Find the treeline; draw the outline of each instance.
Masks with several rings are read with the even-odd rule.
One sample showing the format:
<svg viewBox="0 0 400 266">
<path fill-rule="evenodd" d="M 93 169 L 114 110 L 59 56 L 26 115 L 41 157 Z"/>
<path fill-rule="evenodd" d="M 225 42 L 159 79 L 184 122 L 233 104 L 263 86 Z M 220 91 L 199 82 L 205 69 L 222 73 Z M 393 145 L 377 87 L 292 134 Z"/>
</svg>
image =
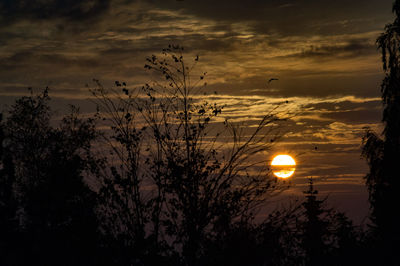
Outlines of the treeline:
<svg viewBox="0 0 400 266">
<path fill-rule="evenodd" d="M 224 107 L 209 103 L 206 96 L 199 97 L 206 73 L 195 73 L 198 56 L 189 64 L 183 59 L 183 47 L 170 46 L 162 51 L 162 55 L 149 57 L 144 67 L 161 78 L 136 90 L 117 80 L 113 89 L 106 90 L 97 79 L 91 93 L 98 110 L 90 117 L 81 115 L 76 107 L 56 125 L 53 113 L 50 109 L 48 90 L 17 99 L 0 124 L 0 265 L 398 265 L 399 212 L 397 191 L 400 180 L 396 166 L 400 158 L 400 80 L 398 48 L 399 22 L 397 18 L 394 23 L 387 25 L 385 33 L 378 39 L 386 75 L 382 87 L 385 129 L 383 138 L 368 130 L 365 135 L 363 153 L 371 169 L 365 180 L 370 193 L 371 211 L 371 225 L 365 230 L 354 226 L 346 215 L 326 206 L 325 201 L 318 198 L 312 179 L 302 201 L 289 204 L 284 208 L 271 212 L 263 221 L 256 215 L 264 203 L 288 186 L 272 177 L 265 161 L 259 159 L 282 136 L 280 129 L 279 105 L 254 124 L 240 124 L 220 117 Z M 397 0 L 393 8 L 396 15 L 400 15 L 400 5 Z"/>
<path fill-rule="evenodd" d="M 359 234 L 345 215 L 326 208 L 317 198 L 311 182 L 304 203 L 294 203 L 283 210 L 275 211 L 262 221 L 257 218 L 257 210 L 272 196 L 281 192 L 287 185 L 272 177 L 265 161 L 259 158 L 280 138 L 279 125 L 281 120 L 273 110 L 251 127 L 224 120 L 217 122 L 223 108 L 202 99 L 195 99 L 196 82 L 203 82 L 205 72 L 198 76 L 190 72 L 194 65 L 186 66 L 180 46 L 172 46 L 164 50 L 162 57 L 150 56 L 145 67 L 160 74 L 166 82 L 155 82 L 156 86 L 145 85 L 139 90 L 129 89 L 125 82 L 115 82 L 114 89 L 105 90 L 97 79 L 91 96 L 98 109 L 92 117 L 84 119 L 75 106 L 57 125 L 49 106 L 50 99 L 47 88 L 43 93 L 17 99 L 0 125 L 1 151 L 0 194 L 2 265 L 319 265 L 329 259 L 329 265 L 337 265 L 342 255 L 352 256 L 358 247 Z"/>
<path fill-rule="evenodd" d="M 294 202 L 286 208 L 273 212 L 261 222 L 256 220 L 258 206 L 283 189 L 266 169 L 258 170 L 257 175 L 249 173 L 255 163 L 247 157 L 261 150 L 260 146 L 270 134 L 259 134 L 262 130 L 272 131 L 266 125 L 278 119 L 271 115 L 267 116 L 251 135 L 241 142 L 236 141 L 228 151 L 214 149 L 215 143 L 201 139 L 201 130 L 206 130 L 217 109 L 213 105 L 206 110 L 204 105 L 188 108 L 186 119 L 185 110 L 176 109 L 178 113 L 169 126 L 167 121 L 138 122 L 134 115 L 140 113 L 136 108 L 159 108 L 145 100 L 150 106 L 136 105 L 138 98 L 131 95 L 115 100 L 99 88 L 95 93 L 100 110 L 112 110 L 88 119 L 81 118 L 76 107 L 56 126 L 52 125 L 52 115 L 49 105 L 50 98 L 46 89 L 42 94 L 17 99 L 0 127 L 1 152 L 0 191 L 1 237 L 0 241 L 1 265 L 322 265 L 342 265 L 342 257 L 354 257 L 359 248 L 360 234 L 345 215 L 328 208 L 318 199 L 311 180 L 303 202 Z M 103 121 L 112 123 L 111 130 L 102 132 L 97 129 Z M 236 135 L 238 129 L 225 122 Z M 151 102 L 156 101 L 153 95 L 149 95 Z"/>
</svg>

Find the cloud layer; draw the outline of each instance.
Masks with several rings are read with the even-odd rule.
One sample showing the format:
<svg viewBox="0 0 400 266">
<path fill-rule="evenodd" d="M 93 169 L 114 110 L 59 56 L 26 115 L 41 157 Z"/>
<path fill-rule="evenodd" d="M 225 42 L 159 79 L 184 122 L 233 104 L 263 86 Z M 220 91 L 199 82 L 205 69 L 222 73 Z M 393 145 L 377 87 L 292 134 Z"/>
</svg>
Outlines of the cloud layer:
<svg viewBox="0 0 400 266">
<path fill-rule="evenodd" d="M 385 24 L 392 20 L 391 9 L 392 0 L 319 1 L 315 0 L 276 0 L 272 1 L 258 0 L 243 1 L 229 0 L 178 1 L 174 0 L 66 0 L 6 0 L 0 2 L 0 87 L 1 103 L 9 103 L 13 97 L 24 94 L 28 86 L 39 87 L 50 86 L 58 105 L 70 101 L 81 104 L 86 111 L 91 111 L 85 99 L 90 96 L 85 86 L 94 78 L 99 79 L 108 87 L 116 80 L 125 80 L 132 88 L 154 79 L 143 68 L 146 56 L 159 52 L 169 44 L 179 44 L 186 47 L 185 58 L 192 61 L 196 54 L 200 56 L 199 72 L 208 71 L 206 92 L 210 95 L 217 90 L 219 94 L 209 100 L 230 105 L 225 114 L 236 121 L 255 121 L 274 104 L 288 100 L 287 110 L 298 114 L 285 125 L 287 136 L 276 149 L 283 149 L 305 155 L 300 156 L 303 166 L 298 173 L 303 178 L 311 174 L 322 178 L 321 184 L 336 182 L 362 185 L 361 177 L 366 173 L 366 164 L 359 158 L 361 137 L 364 127 L 369 126 L 378 129 L 381 109 L 379 84 L 383 77 L 379 53 L 376 48 L 375 41 Z M 279 80 L 267 83 L 271 77 Z M 299 185 L 303 184 L 304 179 L 299 178 Z"/>
</svg>

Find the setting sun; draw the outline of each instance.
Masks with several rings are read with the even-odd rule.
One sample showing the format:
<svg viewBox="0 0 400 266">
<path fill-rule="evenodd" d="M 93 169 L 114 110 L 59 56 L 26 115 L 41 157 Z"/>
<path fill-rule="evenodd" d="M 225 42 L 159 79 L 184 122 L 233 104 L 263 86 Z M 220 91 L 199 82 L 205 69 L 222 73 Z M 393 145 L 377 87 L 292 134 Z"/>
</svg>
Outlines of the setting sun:
<svg viewBox="0 0 400 266">
<path fill-rule="evenodd" d="M 295 171 L 296 162 L 295 161 L 291 156 L 287 155 L 278 155 L 272 160 L 271 164 L 273 172 L 273 173 L 276 177 L 283 178 L 288 178 L 292 176 Z"/>
</svg>

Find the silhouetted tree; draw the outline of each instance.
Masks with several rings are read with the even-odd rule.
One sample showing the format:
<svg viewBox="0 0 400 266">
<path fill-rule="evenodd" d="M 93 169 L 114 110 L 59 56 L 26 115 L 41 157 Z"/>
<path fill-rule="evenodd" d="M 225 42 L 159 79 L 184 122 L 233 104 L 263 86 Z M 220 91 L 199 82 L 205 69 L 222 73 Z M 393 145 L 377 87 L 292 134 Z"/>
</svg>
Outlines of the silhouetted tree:
<svg viewBox="0 0 400 266">
<path fill-rule="evenodd" d="M 362 228 L 355 226 L 351 220 L 343 213 L 335 211 L 331 217 L 331 221 L 330 230 L 333 239 L 331 252 L 330 257 L 332 260 L 331 265 L 355 265 L 360 264 L 365 265 L 369 264 L 368 258 L 364 254 L 365 250 L 363 245 L 364 237 L 364 232 Z"/>
<path fill-rule="evenodd" d="M 148 58 L 145 68 L 155 72 L 161 78 L 152 85 L 147 84 L 138 91 L 127 88 L 125 83 L 116 82 L 116 87 L 122 89 L 122 96 L 116 96 L 104 90 L 99 83 L 94 91 L 100 111 L 104 113 L 103 118 L 111 123 L 111 145 L 113 153 L 118 159 L 105 176 L 105 190 L 110 200 L 104 207 L 110 210 L 126 210 L 126 213 L 112 214 L 108 217 L 126 215 L 127 218 L 110 219 L 109 225 L 118 231 L 114 235 L 122 234 L 130 237 L 131 241 L 142 243 L 151 240 L 151 245 L 161 245 L 164 253 L 167 245 L 176 251 L 181 250 L 182 258 L 181 264 L 196 265 L 201 257 L 205 257 L 205 244 L 229 232 L 230 228 L 238 221 L 245 222 L 253 218 L 258 206 L 272 193 L 277 192 L 276 179 L 270 176 L 267 169 L 266 161 L 257 159 L 258 154 L 267 150 L 280 135 L 275 124 L 282 120 L 273 114 L 276 108 L 263 117 L 255 127 L 249 128 L 228 121 L 217 123 L 216 119 L 224 108 L 200 99 L 206 73 L 195 74 L 194 67 L 198 61 L 197 56 L 191 65 L 187 65 L 183 57 L 183 48 L 178 46 L 169 46 L 160 57 L 154 55 Z"/>
<path fill-rule="evenodd" d="M 299 245 L 299 239 L 297 227 L 297 220 L 300 215 L 300 203 L 297 201 L 291 203 L 285 207 L 281 206 L 278 210 L 271 212 L 264 221 L 260 223 L 241 222 L 235 223 L 229 228 L 224 236 L 207 243 L 206 254 L 202 259 L 202 265 L 275 265 L 299 265 L 302 261 L 302 250 Z"/>
<path fill-rule="evenodd" d="M 1 189 L 7 189 L 2 195 L 2 200 L 9 198 L 16 206 L 14 216 L 18 223 L 15 229 L 19 234 L 17 250 L 20 262 L 16 264 L 31 265 L 84 265 L 93 264 L 96 259 L 95 252 L 98 245 L 97 222 L 95 214 L 96 194 L 89 189 L 84 180 L 84 172 L 88 167 L 89 152 L 92 141 L 95 137 L 95 128 L 92 120 L 82 120 L 78 118 L 76 109 L 72 110 L 71 114 L 65 117 L 58 128 L 52 128 L 51 123 L 51 112 L 48 104 L 49 98 L 47 89 L 40 95 L 19 98 L 11 108 L 5 123 L 0 124 L 6 138 L 3 142 L 3 163 L 2 182 L 7 184 Z"/>
<path fill-rule="evenodd" d="M 314 189 L 312 177 L 309 180 L 309 189 L 304 192 L 306 200 L 303 204 L 304 212 L 304 220 L 301 224 L 301 228 L 302 234 L 301 239 L 302 243 L 301 244 L 305 252 L 305 257 L 306 265 L 311 265 L 311 266 L 323 264 L 326 260 L 328 251 L 329 231 L 328 227 L 329 223 L 326 219 L 326 215 L 329 211 L 324 209 L 322 205 L 325 200 L 318 200 L 316 196 L 319 192 Z"/>
<path fill-rule="evenodd" d="M 259 164 L 253 156 L 260 152 L 267 150 L 270 145 L 269 138 L 277 138 L 272 133 L 275 128 L 269 126 L 274 122 L 278 122 L 279 118 L 271 114 L 264 116 L 252 133 L 247 137 L 241 135 L 240 128 L 225 120 L 226 129 L 231 133 L 233 145 L 229 147 L 218 147 L 217 143 L 221 133 L 215 133 L 209 137 L 212 124 L 222 111 L 223 107 L 203 101 L 197 101 L 193 98 L 201 92 L 206 72 L 195 75 L 194 68 L 198 61 L 198 56 L 194 60 L 193 65 L 187 65 L 183 57 L 183 48 L 178 46 L 171 46 L 163 50 L 162 57 L 153 56 L 147 59 L 148 63 L 145 67 L 162 75 L 166 83 L 158 82 L 156 87 L 145 86 L 144 89 L 150 100 L 142 103 L 145 107 L 142 112 L 151 129 L 162 154 L 156 162 L 165 166 L 158 175 L 161 179 L 161 189 L 165 194 L 167 210 L 165 222 L 170 235 L 176 237 L 175 241 L 181 244 L 185 263 L 189 265 L 194 265 L 199 257 L 203 256 L 204 244 L 216 234 L 225 234 L 224 230 L 228 229 L 236 218 L 244 221 L 253 215 L 254 207 L 265 199 L 266 195 L 274 189 L 273 178 L 269 177 L 265 168 L 259 173 L 249 174 L 252 165 Z M 153 103 L 159 99 L 158 108 L 154 110 Z"/>
<path fill-rule="evenodd" d="M 1 164 L 0 173 L 0 246 L 0 265 L 10 265 L 18 261 L 16 252 L 18 245 L 18 222 L 16 218 L 17 208 L 17 203 L 15 198 L 14 189 L 15 172 L 14 166 L 9 148 L 9 140 L 6 135 L 2 114 L 0 114 L 0 166 Z"/>
<path fill-rule="evenodd" d="M 322 200 L 317 199 L 318 191 L 314 189 L 312 177 L 309 180 L 309 189 L 304 192 L 306 199 L 303 205 L 304 214 L 299 219 L 299 231 L 300 245 L 304 252 L 303 260 L 305 265 L 353 265 L 362 261 L 360 257 L 359 233 L 345 214 L 334 210 L 333 208 L 325 208 L 326 198 Z M 300 255 L 297 259 L 301 259 Z"/>
<path fill-rule="evenodd" d="M 260 253 L 262 258 L 263 263 L 259 265 L 298 265 L 302 260 L 302 256 L 303 252 L 300 246 L 300 236 L 301 232 L 297 227 L 298 220 L 301 216 L 302 206 L 298 200 L 290 203 L 289 206 L 282 206 L 270 214 L 269 214 L 267 218 L 257 229 L 261 246 L 260 246 L 263 253 Z"/>
<path fill-rule="evenodd" d="M 99 213 L 101 218 L 101 228 L 107 240 L 106 244 L 112 255 L 112 263 L 119 265 L 128 265 L 138 263 L 167 265 L 165 255 L 171 256 L 163 239 L 160 238 L 160 216 L 162 204 L 165 199 L 160 190 L 160 185 L 155 185 L 150 181 L 160 182 L 156 175 L 159 165 L 154 168 L 155 164 L 150 163 L 149 149 L 143 139 L 146 132 L 146 128 L 138 110 L 137 96 L 128 90 L 125 82 L 116 81 L 116 86 L 122 88 L 122 95 L 118 90 L 105 90 L 98 80 L 95 80 L 97 86 L 92 92 L 99 111 L 98 115 L 106 126 L 111 130 L 102 133 L 103 148 L 109 148 L 108 154 L 105 161 L 100 160 L 99 170 L 97 174 L 101 184 Z"/>
<path fill-rule="evenodd" d="M 398 194 L 400 187 L 400 177 L 398 169 L 398 164 L 400 160 L 400 67 L 399 63 L 400 33 L 400 1 L 396 0 L 393 6 L 393 11 L 396 16 L 394 22 L 386 25 L 385 30 L 377 40 L 378 47 L 382 54 L 383 69 L 385 74 L 381 87 L 382 99 L 384 108 L 382 120 L 384 124 L 383 134 L 382 138 L 370 130 L 367 131 L 363 139 L 363 155 L 367 160 L 370 170 L 366 177 L 366 181 L 369 191 L 369 198 L 371 205 L 371 214 L 370 218 L 373 223 L 373 237 L 381 253 L 380 260 L 387 264 L 396 263 L 399 259 L 398 251 L 400 246 L 398 240 L 400 236 L 400 212 L 397 211 L 400 201 Z"/>
</svg>

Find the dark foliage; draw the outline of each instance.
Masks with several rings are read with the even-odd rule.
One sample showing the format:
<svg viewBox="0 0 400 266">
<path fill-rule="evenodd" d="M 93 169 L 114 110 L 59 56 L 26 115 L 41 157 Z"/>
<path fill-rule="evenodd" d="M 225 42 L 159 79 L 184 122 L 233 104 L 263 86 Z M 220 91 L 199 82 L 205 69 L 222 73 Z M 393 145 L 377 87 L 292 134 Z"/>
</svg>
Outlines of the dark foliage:
<svg viewBox="0 0 400 266">
<path fill-rule="evenodd" d="M 0 157 L 1 161 L 0 178 L 0 265 L 286 265 L 353 265 L 359 263 L 363 249 L 362 235 L 345 215 L 325 206 L 325 200 L 319 200 L 311 179 L 304 201 L 298 201 L 272 212 L 263 220 L 256 216 L 263 204 L 287 187 L 272 177 L 264 160 L 259 160 L 259 152 L 267 152 L 282 134 L 276 125 L 283 121 L 277 115 L 278 106 L 263 117 L 255 127 L 220 119 L 224 107 L 210 103 L 199 97 L 206 73 L 196 73 L 194 69 L 200 58 L 196 56 L 192 65 L 185 65 L 182 46 L 169 46 L 161 55 L 148 58 L 145 68 L 159 75 L 160 79 L 137 90 L 131 88 L 124 82 L 116 81 L 114 89 L 107 90 L 95 79 L 96 88 L 92 91 L 98 110 L 94 118 L 81 119 L 76 107 L 56 126 L 49 105 L 48 89 L 36 96 L 22 97 L 15 102 L 4 121 L 0 120 Z M 368 137 L 370 143 L 378 138 Z M 379 170 L 380 158 L 375 164 Z M 100 132 L 96 127 L 108 129 Z"/>
<path fill-rule="evenodd" d="M 400 214 L 397 210 L 400 200 L 398 196 L 398 192 L 400 188 L 400 177 L 398 169 L 398 163 L 400 160 L 400 67 L 399 63 L 400 19 L 400 1 L 395 1 L 393 8 L 393 12 L 396 16 L 394 22 L 386 25 L 385 30 L 377 40 L 378 46 L 382 54 L 383 69 L 385 73 L 385 77 L 382 82 L 381 89 L 383 106 L 384 107 L 382 120 L 384 124 L 384 128 L 382 138 L 370 130 L 367 131 L 363 139 L 363 155 L 367 160 L 370 170 L 365 180 L 369 190 L 369 198 L 371 205 L 371 215 L 372 227 L 371 244 L 379 246 L 379 260 L 388 265 L 395 264 L 399 261 L 399 247 L 398 240 L 400 236 Z"/>
<path fill-rule="evenodd" d="M 9 254 L 15 258 L 8 260 L 6 255 L 1 258 L 6 260 L 3 264 L 16 264 L 39 265 L 86 265 L 94 262 L 97 243 L 97 219 L 95 215 L 96 197 L 83 181 L 83 172 L 87 167 L 86 152 L 95 136 L 92 122 L 80 120 L 75 110 L 68 116 L 63 119 L 59 128 L 54 128 L 50 125 L 51 113 L 48 105 L 49 97 L 46 89 L 40 96 L 21 97 L 12 107 L 6 121 L 1 125 L 3 138 L 2 159 L 3 166 L 1 180 L 3 192 L 1 193 L 5 217 L 1 220 L 8 226 L 12 225 L 12 229 L 7 230 L 12 236 L 6 236 L 5 249 L 13 249 L 15 254 Z M 18 250 L 14 245 L 18 242 Z"/>
<path fill-rule="evenodd" d="M 127 238 L 123 249 L 131 250 L 128 261 L 145 261 L 154 257 L 154 252 L 161 256 L 169 256 L 180 252 L 181 264 L 194 265 L 201 262 L 200 257 L 207 257 L 206 251 L 208 243 L 225 235 L 238 220 L 242 222 L 253 219 L 257 208 L 266 198 L 280 190 L 277 182 L 268 172 L 265 161 L 255 160 L 257 153 L 268 150 L 271 145 L 270 139 L 276 140 L 280 135 L 273 124 L 281 121 L 272 111 L 261 119 L 257 127 L 247 136 L 243 136 L 244 125 L 233 124 L 228 121 L 216 123 L 216 118 L 221 115 L 223 107 L 201 100 L 195 100 L 204 85 L 205 73 L 194 73 L 194 67 L 200 59 L 197 55 L 192 65 L 186 65 L 183 56 L 183 47 L 171 46 L 163 50 L 161 57 L 154 56 L 148 58 L 145 67 L 159 75 L 160 79 L 151 86 L 147 84 L 139 90 L 128 89 L 125 82 L 115 81 L 116 88 L 121 87 L 122 91 L 106 90 L 96 81 L 97 88 L 93 91 L 102 119 L 111 127 L 111 133 L 105 133 L 105 139 L 111 148 L 110 156 L 118 157 L 119 164 L 107 166 L 103 180 L 102 197 L 105 202 L 102 208 L 105 231 L 112 232 L 111 238 Z M 219 144 L 222 136 L 229 139 L 234 144 Z M 250 169 L 262 169 L 255 174 L 250 174 Z M 147 252 L 155 247 L 150 257 Z"/>
<path fill-rule="evenodd" d="M 317 199 L 318 191 L 314 189 L 312 177 L 309 180 L 309 189 L 304 192 L 306 199 L 302 205 L 304 214 L 300 216 L 298 226 L 298 231 L 300 239 L 300 245 L 303 251 L 303 256 L 304 264 L 312 266 L 319 265 L 353 265 L 360 262 L 359 256 L 361 235 L 356 230 L 351 221 L 344 214 L 325 207 L 327 198 L 321 200 Z"/>
</svg>

